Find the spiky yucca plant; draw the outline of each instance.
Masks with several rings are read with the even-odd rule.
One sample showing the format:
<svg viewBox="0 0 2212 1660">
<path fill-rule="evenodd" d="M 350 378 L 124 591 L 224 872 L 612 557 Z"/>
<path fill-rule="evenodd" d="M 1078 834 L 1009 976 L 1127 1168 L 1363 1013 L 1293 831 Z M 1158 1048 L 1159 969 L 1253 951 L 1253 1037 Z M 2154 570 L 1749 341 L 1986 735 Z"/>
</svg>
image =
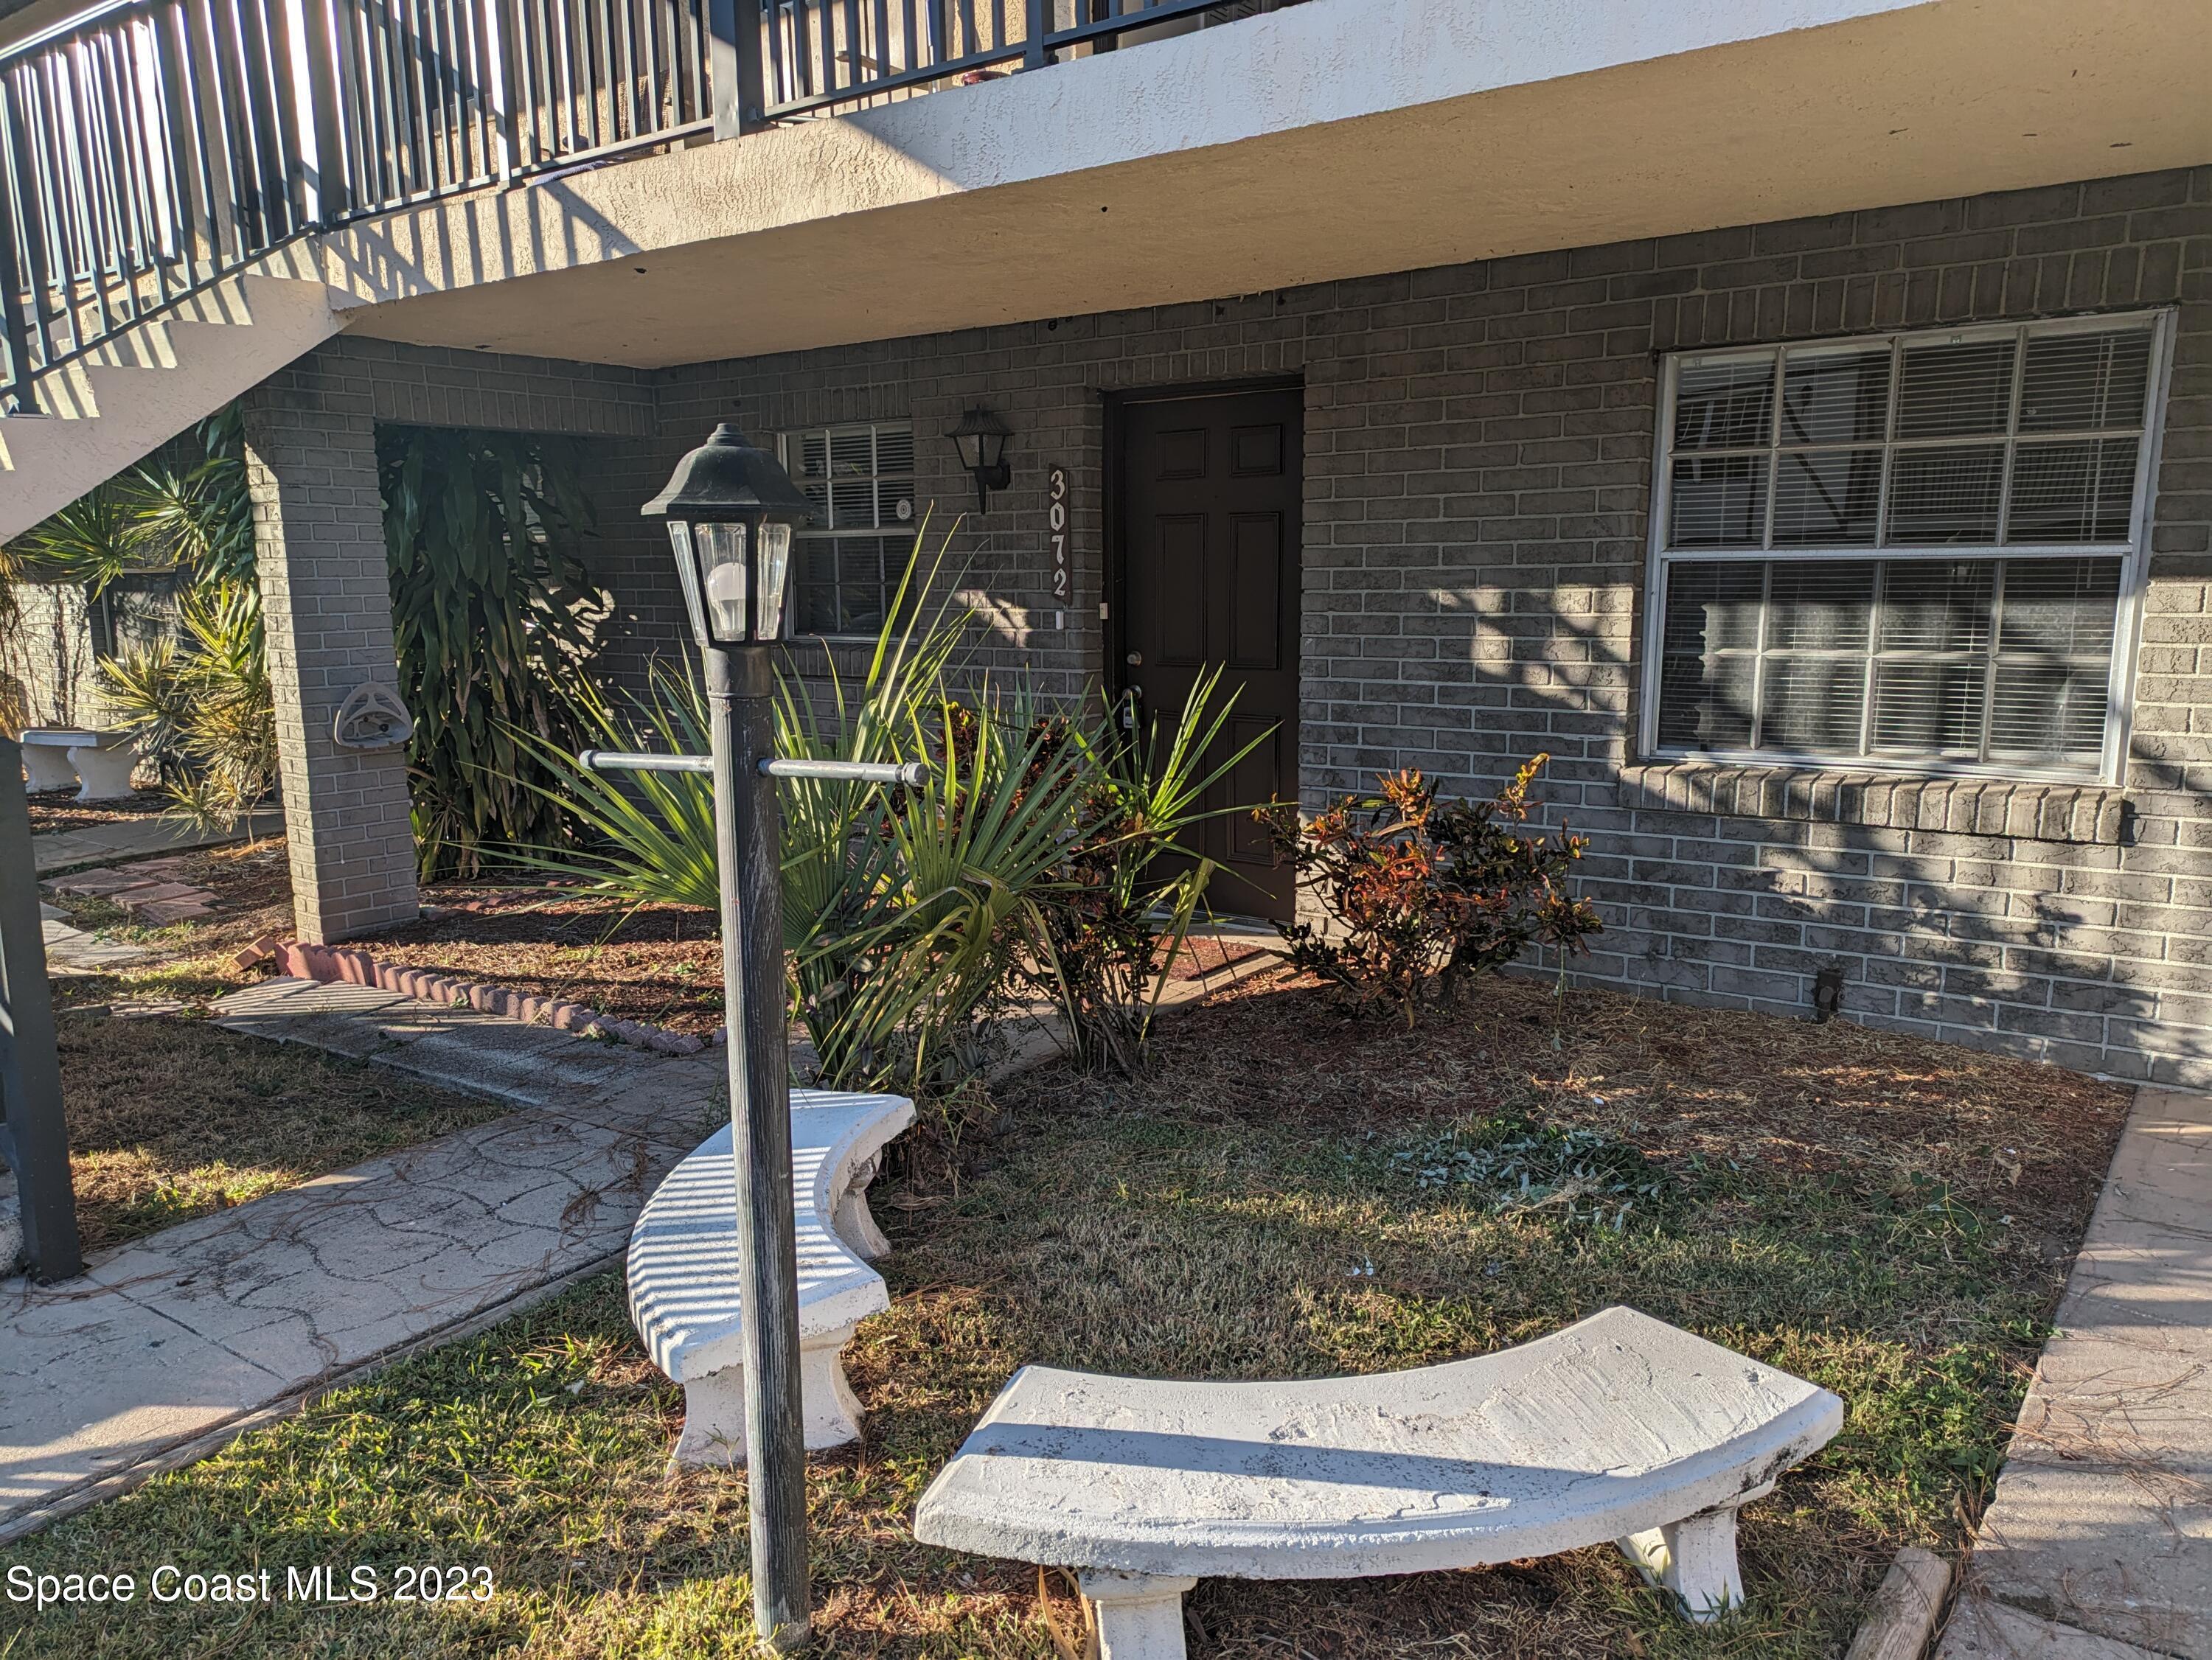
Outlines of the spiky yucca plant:
<svg viewBox="0 0 2212 1660">
<path fill-rule="evenodd" d="M 258 597 L 250 586 L 217 579 L 191 590 L 179 603 L 180 642 L 166 637 L 131 648 L 101 663 L 102 682 L 119 724 L 140 735 L 143 751 L 161 765 L 168 792 L 184 815 L 200 826 L 232 826 L 268 796 L 277 778 L 276 739 Z"/>
</svg>

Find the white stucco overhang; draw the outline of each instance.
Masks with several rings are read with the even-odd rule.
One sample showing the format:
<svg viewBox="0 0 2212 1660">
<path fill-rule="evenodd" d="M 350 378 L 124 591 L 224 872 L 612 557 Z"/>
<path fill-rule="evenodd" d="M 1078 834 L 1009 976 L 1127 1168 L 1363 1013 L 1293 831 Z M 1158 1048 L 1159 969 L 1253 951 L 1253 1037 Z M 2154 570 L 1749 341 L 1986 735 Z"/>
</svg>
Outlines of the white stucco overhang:
<svg viewBox="0 0 2212 1660">
<path fill-rule="evenodd" d="M 2212 4 L 2193 0 L 1316 0 L 1279 13 L 863 112 L 617 162 L 537 185 L 371 221 L 325 239 L 331 281 L 366 300 L 349 326 L 398 340 L 655 366 L 1218 295 L 1520 252 L 2212 161 Z"/>
</svg>

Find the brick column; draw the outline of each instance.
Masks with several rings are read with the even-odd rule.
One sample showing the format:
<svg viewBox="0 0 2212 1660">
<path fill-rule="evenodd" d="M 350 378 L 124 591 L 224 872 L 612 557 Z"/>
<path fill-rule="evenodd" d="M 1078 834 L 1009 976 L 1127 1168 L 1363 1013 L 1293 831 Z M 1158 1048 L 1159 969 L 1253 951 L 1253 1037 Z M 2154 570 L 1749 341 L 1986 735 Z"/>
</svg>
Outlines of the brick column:
<svg viewBox="0 0 2212 1660">
<path fill-rule="evenodd" d="M 244 403 L 246 447 L 286 814 L 296 930 L 308 942 L 335 941 L 414 918 L 418 905 L 404 748 L 370 751 L 340 748 L 332 742 L 332 720 L 343 700 L 368 681 L 398 688 L 369 390 L 360 379 L 346 380 L 340 354 L 325 346 L 250 392 Z"/>
</svg>

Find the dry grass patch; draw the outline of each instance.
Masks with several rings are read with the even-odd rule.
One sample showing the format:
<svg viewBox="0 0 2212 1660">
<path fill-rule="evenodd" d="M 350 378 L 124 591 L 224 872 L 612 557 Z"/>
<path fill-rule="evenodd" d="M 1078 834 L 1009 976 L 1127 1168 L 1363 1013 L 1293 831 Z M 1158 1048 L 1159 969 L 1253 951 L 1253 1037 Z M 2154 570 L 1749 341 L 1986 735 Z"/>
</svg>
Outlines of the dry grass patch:
<svg viewBox="0 0 2212 1660">
<path fill-rule="evenodd" d="M 108 1246 L 501 1115 L 512 1108 L 454 1094 L 362 1063 L 225 1031 L 204 1020 L 155 1015 L 122 1017 L 98 1009 L 74 1009 L 58 1015 L 57 1033 L 80 1230 L 88 1250 Z"/>
</svg>

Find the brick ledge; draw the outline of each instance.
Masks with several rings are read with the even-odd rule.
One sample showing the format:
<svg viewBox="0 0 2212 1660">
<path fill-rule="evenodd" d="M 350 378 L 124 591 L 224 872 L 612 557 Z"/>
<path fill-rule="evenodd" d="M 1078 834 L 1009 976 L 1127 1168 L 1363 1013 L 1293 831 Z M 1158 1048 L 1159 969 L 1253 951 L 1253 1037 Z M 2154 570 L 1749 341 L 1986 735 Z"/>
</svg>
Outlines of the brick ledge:
<svg viewBox="0 0 2212 1660">
<path fill-rule="evenodd" d="M 1843 824 L 2045 842 L 2125 845 L 2132 838 L 2134 815 L 2124 790 L 2110 786 L 1972 777 L 1926 777 L 1851 771 L 1688 761 L 1626 766 L 1620 772 L 1620 806 L 1632 809 L 1698 813 L 1742 818 Z"/>
</svg>

